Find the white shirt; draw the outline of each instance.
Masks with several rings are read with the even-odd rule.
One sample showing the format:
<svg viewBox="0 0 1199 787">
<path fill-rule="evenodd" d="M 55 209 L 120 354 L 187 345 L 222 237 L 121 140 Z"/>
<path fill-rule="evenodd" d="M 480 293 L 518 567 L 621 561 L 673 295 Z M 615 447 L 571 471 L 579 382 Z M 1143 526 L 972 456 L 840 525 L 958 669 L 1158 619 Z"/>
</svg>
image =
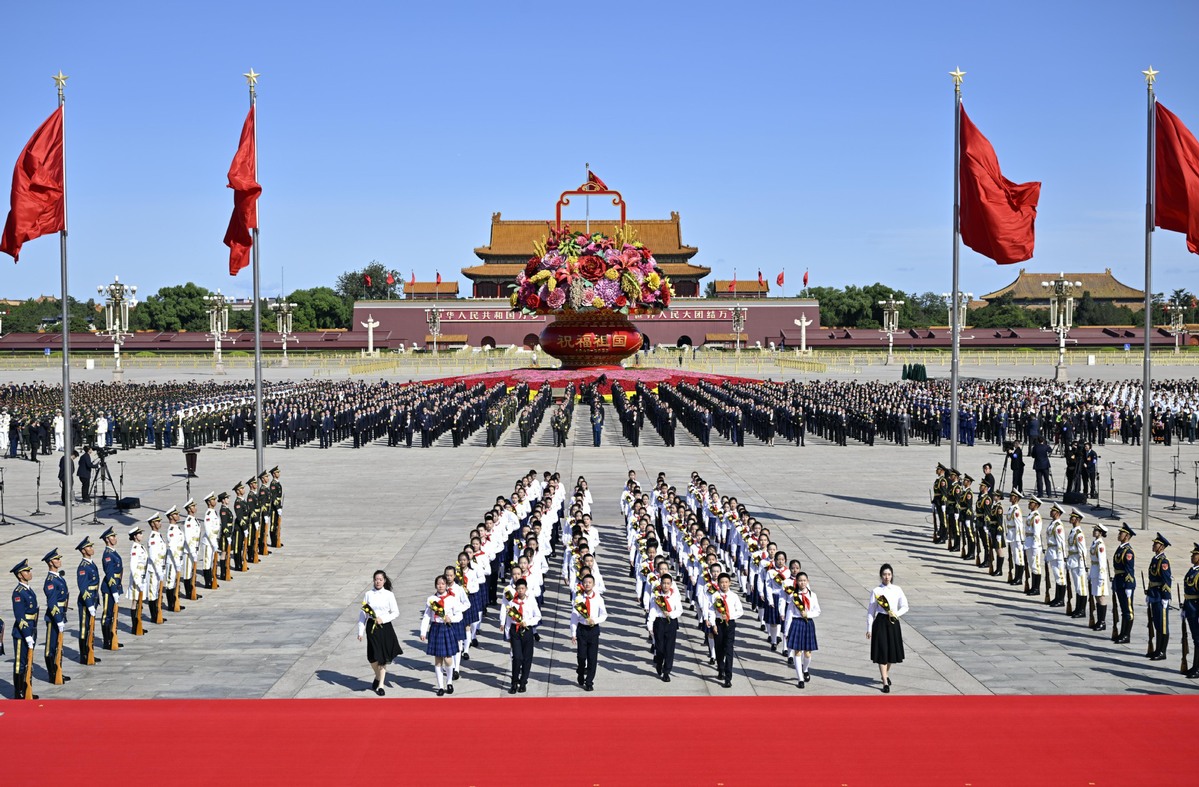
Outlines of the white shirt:
<svg viewBox="0 0 1199 787">
<path fill-rule="evenodd" d="M 508 640 L 510 629 L 516 624 L 508 613 L 508 607 L 520 609 L 524 627 L 532 627 L 537 625 L 541 622 L 542 616 L 535 598 L 531 594 L 522 600 L 517 596 L 505 606 L 503 614 L 503 638 Z"/>
<path fill-rule="evenodd" d="M 375 589 L 373 587 L 364 594 L 363 603 L 368 605 L 375 611 L 375 618 L 380 625 L 394 621 L 399 616 L 398 604 L 392 591 L 384 589 Z M 360 612 L 358 623 L 358 635 L 363 636 L 366 630 L 367 616 L 365 610 Z"/>
<path fill-rule="evenodd" d="M 657 618 L 664 618 L 676 621 L 682 615 L 683 605 L 680 592 L 677 587 L 672 584 L 671 590 L 669 594 L 657 592 L 649 610 L 648 625 L 651 632 L 654 623 Z M 665 596 L 669 612 L 658 604 L 655 597 Z"/>
<path fill-rule="evenodd" d="M 819 617 L 821 612 L 818 600 L 814 592 L 809 588 L 799 594 L 807 600 L 807 619 L 813 619 Z M 803 617 L 799 613 L 799 609 L 793 597 L 788 596 L 786 602 L 785 629 L 789 630 L 792 619 L 798 619 Z"/>
<path fill-rule="evenodd" d="M 893 584 L 877 586 L 872 592 L 867 611 L 867 633 L 871 632 L 875 616 L 880 613 L 887 614 L 878 603 L 877 598 L 881 596 L 885 598 L 891 610 L 895 617 L 902 617 L 909 609 L 908 602 L 901 588 Z"/>
<path fill-rule="evenodd" d="M 596 593 L 592 592 L 589 597 L 585 594 L 579 594 L 590 601 L 590 618 L 596 626 L 603 623 L 607 620 L 607 615 L 606 606 L 601 596 Z M 573 639 L 576 635 L 576 631 L 578 626 L 587 622 L 574 606 L 572 601 L 572 608 L 570 626 L 570 632 Z"/>
<path fill-rule="evenodd" d="M 725 619 L 725 613 L 716 611 L 716 602 L 720 599 L 727 607 L 727 617 L 730 621 L 734 621 L 742 617 L 744 611 L 739 596 L 730 589 L 727 593 L 718 591 L 712 595 L 712 604 L 706 611 L 705 615 L 708 626 L 714 626 L 717 622 Z"/>
</svg>

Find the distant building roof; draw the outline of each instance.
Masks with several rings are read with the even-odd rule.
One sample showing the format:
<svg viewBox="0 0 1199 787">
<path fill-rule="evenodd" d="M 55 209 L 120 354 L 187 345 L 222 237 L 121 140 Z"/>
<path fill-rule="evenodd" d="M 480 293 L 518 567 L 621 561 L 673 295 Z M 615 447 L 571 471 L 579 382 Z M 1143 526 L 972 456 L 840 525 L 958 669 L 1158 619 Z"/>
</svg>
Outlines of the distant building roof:
<svg viewBox="0 0 1199 787">
<path fill-rule="evenodd" d="M 494 278 L 498 277 L 514 280 L 517 274 L 524 269 L 524 263 L 489 263 L 473 266 L 462 269 L 462 274 L 471 279 L 480 278 Z M 658 267 L 668 276 L 678 278 L 702 278 L 710 273 L 710 268 L 684 263 L 664 263 L 659 262 Z"/>
<path fill-rule="evenodd" d="M 766 295 L 769 291 L 769 283 L 764 281 L 760 283 L 755 279 L 751 278 L 746 280 L 715 280 L 715 287 L 716 295 L 721 296 L 727 293 L 741 294 Z M 730 285 L 734 285 L 733 289 L 730 289 Z"/>
<path fill-rule="evenodd" d="M 1143 301 L 1145 291 L 1132 288 L 1116 280 L 1109 267 L 1102 273 L 1064 273 L 1066 280 L 1081 282 L 1082 287 L 1078 295 L 1088 291 L 1092 298 L 1098 300 Z M 1063 274 L 1057 272 L 1047 273 L 1029 273 L 1023 268 L 1019 270 L 1017 279 L 1005 287 L 980 297 L 984 301 L 990 301 L 1010 292 L 1014 301 L 1048 301 L 1047 288 L 1042 287 L 1042 282 L 1054 280 Z"/>
<path fill-rule="evenodd" d="M 405 293 L 412 295 L 437 295 L 449 297 L 457 297 L 459 290 L 459 285 L 457 281 L 453 281 L 443 280 L 439 285 L 434 281 L 409 283 L 405 283 L 404 288 Z"/>
<path fill-rule="evenodd" d="M 501 220 L 501 213 L 492 213 L 490 244 L 476 248 L 473 253 L 485 260 L 496 257 L 533 256 L 534 244 L 547 236 L 547 220 Z M 682 244 L 679 214 L 673 211 L 669 220 L 630 220 L 625 222 L 637 231 L 638 239 L 654 253 L 655 257 L 679 257 L 690 258 L 698 252 L 697 248 Z M 591 231 L 613 236 L 618 226 L 614 220 L 591 220 L 590 227 Z M 576 221 L 569 222 L 573 229 L 584 229 L 584 222 Z"/>
</svg>

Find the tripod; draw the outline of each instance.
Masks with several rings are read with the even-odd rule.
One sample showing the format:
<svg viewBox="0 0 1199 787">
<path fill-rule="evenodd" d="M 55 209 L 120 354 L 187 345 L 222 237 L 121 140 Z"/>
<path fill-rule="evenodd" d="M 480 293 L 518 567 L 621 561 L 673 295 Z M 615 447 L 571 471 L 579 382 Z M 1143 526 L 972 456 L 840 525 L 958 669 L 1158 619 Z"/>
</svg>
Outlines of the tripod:
<svg viewBox="0 0 1199 787">
<path fill-rule="evenodd" d="M 39 461 L 38 466 L 38 473 L 36 481 L 36 508 L 34 512 L 31 512 L 30 516 L 43 516 L 48 514 L 45 512 L 40 509 L 40 492 L 42 468 L 42 465 Z M 70 464 L 68 461 L 67 468 L 67 472 L 70 473 Z"/>
<path fill-rule="evenodd" d="M 1182 509 L 1177 503 L 1177 498 L 1178 476 L 1184 472 L 1179 467 L 1181 445 L 1176 451 L 1176 455 L 1172 457 L 1174 467 L 1171 473 L 1173 476 L 1173 500 L 1172 505 L 1165 508 L 1164 510 L 1176 511 Z"/>
<path fill-rule="evenodd" d="M 3 477 L 5 468 L 0 467 L 0 526 L 11 524 L 6 519 L 4 512 L 4 482 Z"/>
<path fill-rule="evenodd" d="M 107 466 L 106 457 L 100 456 L 96 474 L 92 481 L 92 486 L 91 493 L 94 498 L 97 484 L 99 485 L 102 499 L 107 499 L 106 489 L 110 486 L 116 491 L 116 485 Z"/>
<path fill-rule="evenodd" d="M 1110 500 L 1111 504 L 1109 514 L 1104 518 L 1111 519 L 1115 519 L 1116 517 L 1114 502 L 1114 461 L 1109 461 L 1109 480 Z"/>
</svg>

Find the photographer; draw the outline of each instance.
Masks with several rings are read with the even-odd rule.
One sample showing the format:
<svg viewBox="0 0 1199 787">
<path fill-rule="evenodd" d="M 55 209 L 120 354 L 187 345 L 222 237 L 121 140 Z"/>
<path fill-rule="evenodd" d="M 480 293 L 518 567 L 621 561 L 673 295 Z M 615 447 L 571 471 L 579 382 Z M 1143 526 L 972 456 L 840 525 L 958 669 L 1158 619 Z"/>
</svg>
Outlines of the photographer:
<svg viewBox="0 0 1199 787">
<path fill-rule="evenodd" d="M 83 454 L 79 459 L 78 474 L 81 484 L 81 490 L 82 502 L 91 502 L 91 477 L 96 464 L 91 454 L 92 446 L 86 445 L 83 450 Z"/>
</svg>

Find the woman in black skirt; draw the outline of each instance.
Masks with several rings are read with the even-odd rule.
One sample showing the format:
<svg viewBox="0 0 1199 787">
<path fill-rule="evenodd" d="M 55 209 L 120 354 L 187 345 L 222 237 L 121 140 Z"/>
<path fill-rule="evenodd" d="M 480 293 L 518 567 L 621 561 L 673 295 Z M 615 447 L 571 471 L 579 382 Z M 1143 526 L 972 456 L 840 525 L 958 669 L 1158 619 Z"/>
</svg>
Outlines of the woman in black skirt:
<svg viewBox="0 0 1199 787">
<path fill-rule="evenodd" d="M 398 605 L 392 590 L 391 580 L 383 570 L 377 570 L 373 577 L 373 586 L 364 596 L 358 624 L 358 640 L 367 639 L 367 658 L 375 675 L 372 688 L 378 696 L 383 696 L 387 667 L 395 657 L 403 653 L 391 622 L 398 617 Z"/>
<path fill-rule="evenodd" d="M 880 585 L 873 590 L 868 606 L 867 638 L 871 643 L 871 660 L 879 666 L 883 693 L 889 693 L 891 685 L 889 670 L 892 664 L 903 663 L 904 653 L 901 625 L 898 619 L 908 612 L 908 602 L 901 588 L 892 583 L 893 571 L 890 564 L 883 564 L 879 571 Z"/>
</svg>

